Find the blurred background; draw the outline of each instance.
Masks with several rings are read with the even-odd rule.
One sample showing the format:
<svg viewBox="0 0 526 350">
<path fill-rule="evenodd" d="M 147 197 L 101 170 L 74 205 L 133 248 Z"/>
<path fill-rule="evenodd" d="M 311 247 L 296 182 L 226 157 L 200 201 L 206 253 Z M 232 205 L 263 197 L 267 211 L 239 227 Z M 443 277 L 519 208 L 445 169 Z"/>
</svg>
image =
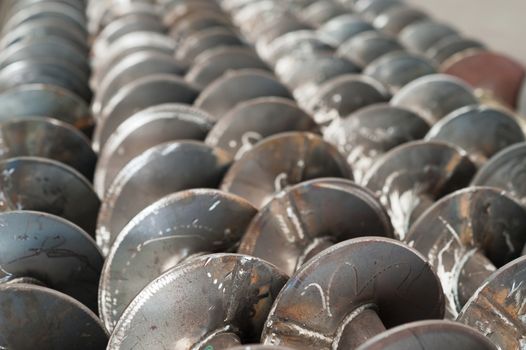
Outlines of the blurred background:
<svg viewBox="0 0 526 350">
<path fill-rule="evenodd" d="M 509 54 L 526 66 L 526 0 L 406 0 L 431 14 L 436 18 L 444 21 L 458 28 L 465 34 L 486 43 L 488 47 Z"/>
</svg>

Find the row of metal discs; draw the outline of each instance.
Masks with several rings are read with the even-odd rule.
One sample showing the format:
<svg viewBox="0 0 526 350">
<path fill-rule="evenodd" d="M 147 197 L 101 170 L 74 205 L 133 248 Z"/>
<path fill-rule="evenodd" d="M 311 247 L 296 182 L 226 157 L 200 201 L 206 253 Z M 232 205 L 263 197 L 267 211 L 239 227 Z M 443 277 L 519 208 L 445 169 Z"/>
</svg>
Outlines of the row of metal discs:
<svg viewBox="0 0 526 350">
<path fill-rule="evenodd" d="M 0 330 L 0 348 L 103 348 L 116 349 L 148 348 L 217 349 L 262 342 L 253 349 L 444 349 L 517 349 L 524 345 L 526 259 L 519 257 L 526 241 L 525 174 L 526 146 L 519 116 L 511 111 L 520 107 L 519 87 L 525 74 L 519 65 L 396 0 L 337 1 L 333 0 L 174 0 L 146 2 L 61 0 L 4 1 L 0 62 L 0 108 L 2 152 L 0 163 L 3 213 L 0 217 Z M 88 58 L 88 31 L 92 58 Z"/>
</svg>

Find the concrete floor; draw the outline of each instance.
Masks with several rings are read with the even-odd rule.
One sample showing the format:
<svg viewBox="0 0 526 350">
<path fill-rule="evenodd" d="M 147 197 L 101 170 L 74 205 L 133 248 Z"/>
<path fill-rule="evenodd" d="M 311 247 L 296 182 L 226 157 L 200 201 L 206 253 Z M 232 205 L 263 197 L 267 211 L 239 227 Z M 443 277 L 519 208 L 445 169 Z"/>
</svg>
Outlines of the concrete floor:
<svg viewBox="0 0 526 350">
<path fill-rule="evenodd" d="M 405 0 L 424 10 L 433 17 L 449 23 L 458 29 L 468 37 L 478 39 L 494 50 L 508 54 L 526 66 L 526 0 Z"/>
</svg>

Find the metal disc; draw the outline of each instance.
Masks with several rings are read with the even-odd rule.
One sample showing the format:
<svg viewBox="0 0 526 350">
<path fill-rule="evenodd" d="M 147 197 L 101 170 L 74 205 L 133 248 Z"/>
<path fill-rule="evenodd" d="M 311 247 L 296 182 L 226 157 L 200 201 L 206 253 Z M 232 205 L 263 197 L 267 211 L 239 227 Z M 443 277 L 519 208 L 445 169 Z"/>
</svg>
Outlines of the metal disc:
<svg viewBox="0 0 526 350">
<path fill-rule="evenodd" d="M 213 188 L 217 187 L 230 164 L 231 160 L 229 156 L 221 150 L 209 147 L 200 142 L 192 141 L 183 141 L 165 143 L 151 148 L 129 162 L 118 174 L 106 193 L 98 218 L 97 229 L 97 241 L 106 255 L 116 236 L 124 227 L 133 218 L 143 209 L 168 194 L 187 189 L 196 188 Z"/>
<path fill-rule="evenodd" d="M 107 105 L 103 109 L 98 122 L 93 139 L 93 146 L 96 151 L 102 150 L 106 142 L 111 135 L 120 125 L 137 111 L 152 106 L 165 103 L 180 103 L 191 104 L 197 96 L 197 91 L 186 83 L 182 78 L 169 74 L 154 74 L 136 80 L 123 86 L 110 100 Z"/>
<path fill-rule="evenodd" d="M 462 53 L 468 50 L 486 50 L 483 44 L 476 40 L 453 35 L 454 36 L 448 36 L 439 41 L 434 45 L 426 51 L 426 56 L 430 58 L 439 65 L 444 63 L 450 58 L 454 56 Z"/>
<path fill-rule="evenodd" d="M 465 81 L 476 89 L 480 89 L 483 94 L 487 94 L 490 99 L 494 99 L 513 109 L 517 107 L 518 103 L 519 93 L 526 75 L 525 69 L 522 65 L 508 57 L 497 53 L 475 51 L 458 57 L 458 58 L 453 57 L 450 62 L 445 62 L 442 68 L 443 72 L 457 77 Z"/>
<path fill-rule="evenodd" d="M 95 86 L 99 86 L 100 82 L 114 66 L 123 60 L 127 56 L 137 52 L 146 51 L 155 51 L 171 55 L 175 52 L 176 44 L 172 39 L 163 34 L 152 32 L 133 32 L 125 35 L 114 42 L 111 47 L 105 55 L 99 56 L 99 60 L 93 61 L 94 73 L 92 77 L 94 87 Z"/>
<path fill-rule="evenodd" d="M 414 111 L 426 119 L 432 125 L 450 113 L 462 107 L 473 105 L 477 105 L 479 102 L 470 86 L 457 78 L 446 75 L 438 74 L 420 77 L 408 84 L 394 95 L 391 101 L 391 105 L 407 108 Z"/>
<path fill-rule="evenodd" d="M 0 285 L 0 327 L 2 331 L 0 338 L 0 346 L 9 349 L 50 349 L 55 348 L 85 350 L 104 349 L 108 341 L 108 335 L 96 315 L 77 301 L 61 293 L 38 286 L 22 284 Z"/>
<path fill-rule="evenodd" d="M 378 236 L 393 237 L 393 230 L 389 217 L 379 200 L 369 191 L 347 180 L 322 178 L 301 183 L 290 188 L 276 196 L 260 210 L 247 229 L 238 251 L 240 253 L 258 257 L 272 263 L 286 273 L 291 275 L 319 252 L 341 241 L 364 236 Z"/>
<path fill-rule="evenodd" d="M 519 349 L 523 346 L 526 329 L 522 320 L 524 316 L 524 295 L 526 288 L 523 282 L 526 278 L 526 257 L 522 257 L 506 265 L 493 274 L 476 292 L 464 308 L 457 319 L 457 322 L 463 323 L 472 327 L 479 331 L 501 349 Z"/>
<path fill-rule="evenodd" d="M 205 11 L 207 12 L 220 11 L 220 7 L 219 4 L 213 1 L 205 0 L 193 0 L 191 1 L 171 1 L 168 6 L 168 8 L 164 17 L 163 22 L 167 27 L 171 27 L 175 25 L 185 16 L 191 13 L 201 12 Z"/>
<path fill-rule="evenodd" d="M 403 5 L 403 2 L 399 0 L 357 0 L 353 8 L 362 16 L 368 20 L 372 22 L 379 16 L 390 9 Z"/>
<path fill-rule="evenodd" d="M 334 48 L 321 37 L 316 31 L 310 30 L 300 30 L 298 31 L 289 32 L 272 41 L 268 46 L 265 51 L 257 52 L 263 57 L 272 64 L 276 64 L 278 60 L 295 52 L 297 55 L 304 54 L 312 55 L 314 53 L 321 53 L 319 52 L 332 53 Z"/>
<path fill-rule="evenodd" d="M 220 11 L 198 11 L 200 12 L 191 13 L 181 18 L 170 30 L 170 36 L 177 42 L 181 42 L 192 34 L 205 29 L 216 28 L 232 28 L 232 25 L 228 17 Z"/>
<path fill-rule="evenodd" d="M 97 159 L 96 155 L 91 148 L 89 140 L 81 133 L 72 126 L 57 120 L 45 117 L 16 117 L 0 123 L 0 159 L 6 159 L 15 157 L 28 156 L 48 158 L 64 163 L 74 168 L 88 179 L 92 179 Z"/>
<path fill-rule="evenodd" d="M 29 59 L 15 62 L 0 70 L 0 90 L 1 92 L 27 84 L 46 84 L 58 86 L 73 92 L 87 102 L 91 101 L 92 93 L 85 78 L 85 74 L 65 61 L 59 61 L 55 59 Z"/>
<path fill-rule="evenodd" d="M 146 76 L 157 74 L 163 74 L 182 75 L 184 72 L 184 68 L 176 62 L 172 55 L 155 51 L 141 51 L 128 55 L 110 69 L 100 82 L 96 89 L 94 100 L 92 104 L 92 110 L 94 115 L 100 114 L 111 98 L 117 94 L 122 87 Z"/>
<path fill-rule="evenodd" d="M 352 113 L 366 106 L 378 103 L 387 102 L 389 98 L 389 93 L 382 84 L 373 79 L 366 76 L 360 75 L 347 74 L 332 79 L 322 84 L 315 94 L 308 102 L 306 109 L 313 114 L 314 118 L 318 124 L 329 124 L 331 121 L 347 117 Z"/>
<path fill-rule="evenodd" d="M 293 24 L 300 23 L 296 16 L 291 16 L 291 2 L 285 2 L 277 0 L 260 0 L 247 4 L 238 10 L 234 11 L 232 15 L 233 22 L 238 25 L 249 40 L 254 41 L 262 32 L 262 28 L 268 27 L 268 24 L 288 14 L 288 17 Z"/>
<path fill-rule="evenodd" d="M 525 141 L 525 137 L 520 125 L 513 116 L 504 110 L 480 105 L 461 108 L 453 112 L 435 124 L 426 137 L 427 140 L 434 140 L 447 142 L 460 147 L 467 151 L 470 157 L 474 163 L 480 166 L 497 153 L 513 144 Z"/>
<path fill-rule="evenodd" d="M 272 96 L 279 97 L 292 98 L 288 89 L 271 74 L 265 71 L 253 69 L 243 69 L 232 72 L 228 72 L 208 86 L 198 97 L 195 102 L 195 106 L 208 112 L 218 120 L 224 116 L 227 112 L 238 104 L 255 98 Z"/>
<path fill-rule="evenodd" d="M 117 237 L 109 253 L 103 269 L 99 291 L 100 313 L 107 330 L 113 330 L 125 309 L 137 294 L 153 280 L 169 269 L 197 255 L 231 251 L 239 241 L 257 210 L 241 198 L 215 190 L 200 189 L 184 191 L 164 197 L 145 209 L 124 228 Z"/>
<path fill-rule="evenodd" d="M 259 209 L 263 206 L 277 193 L 289 186 L 311 179 L 322 177 L 333 177 L 352 178 L 352 172 L 342 155 L 331 145 L 322 140 L 319 136 L 313 134 L 301 132 L 289 132 L 270 137 L 257 144 L 232 165 L 222 182 L 221 189 L 239 195 L 248 200 Z"/>
<path fill-rule="evenodd" d="M 195 258 L 172 269 L 148 285 L 127 308 L 111 337 L 108 349 L 128 349 L 134 346 L 188 348 L 197 347 L 205 349 L 214 339 L 223 335 L 233 335 L 244 343 L 257 342 L 269 311 L 276 296 L 286 281 L 286 277 L 270 264 L 256 258 L 233 254 L 214 254 Z"/>
<path fill-rule="evenodd" d="M 288 99 L 273 97 L 264 97 L 243 102 L 239 104 L 218 121 L 207 137 L 205 143 L 211 146 L 215 146 L 221 148 L 231 155 L 232 158 L 238 159 L 258 142 L 270 136 L 284 132 L 293 131 L 302 131 L 319 133 L 318 126 L 310 116 L 301 109 L 292 101 Z"/>
<path fill-rule="evenodd" d="M 117 130 L 110 137 L 106 145 L 99 155 L 94 182 L 96 191 L 102 199 L 106 191 L 120 171 L 134 158 L 150 148 L 165 142 L 180 140 L 204 140 L 213 125 L 213 118 L 204 112 L 186 105 L 176 104 L 165 104 L 154 106 L 138 112 L 121 124 Z"/>
<path fill-rule="evenodd" d="M 365 68 L 363 73 L 381 82 L 387 86 L 392 94 L 396 94 L 401 89 L 409 83 L 424 76 L 437 73 L 436 67 L 425 57 L 407 52 L 398 51 L 385 54 L 370 63 Z"/>
<path fill-rule="evenodd" d="M 526 171 L 526 143 L 521 143 L 509 147 L 503 150 L 491 158 L 479 171 L 473 180 L 471 185 L 478 186 L 491 186 L 509 192 L 512 196 L 520 201 L 523 205 L 526 204 Z"/>
<path fill-rule="evenodd" d="M 363 179 L 365 185 L 379 196 L 389 213 L 398 238 L 404 240 L 411 226 L 418 217 L 438 199 L 454 191 L 467 186 L 475 173 L 476 169 L 465 152 L 458 148 L 444 143 L 427 141 L 414 141 L 398 147 L 385 154 L 381 159 L 376 162 Z"/>
<path fill-rule="evenodd" d="M 488 258 L 488 262 L 487 271 L 493 271 L 496 266 L 501 266 L 521 255 L 522 248 L 526 242 L 526 211 L 516 200 L 496 189 L 485 187 L 471 187 L 452 194 L 437 202 L 414 223 L 406 239 L 409 244 L 426 256 L 441 280 L 446 298 L 446 305 L 449 317 L 455 318 L 464 302 L 459 291 L 462 287 L 459 276 L 467 259 L 476 252 L 481 253 Z M 485 279 L 477 276 L 470 276 L 472 280 Z"/>
<path fill-rule="evenodd" d="M 243 47 L 244 44 L 237 34 L 233 33 L 231 30 L 223 28 L 212 28 L 199 31 L 185 38 L 175 52 L 175 56 L 178 61 L 191 65 L 192 63 L 199 55 L 208 50 L 221 47 Z"/>
<path fill-rule="evenodd" d="M 94 2 L 90 1 L 89 5 L 93 6 L 87 10 L 88 17 L 90 18 L 90 33 L 98 34 L 105 27 L 121 18 L 135 15 L 148 16 L 157 19 L 161 24 L 161 9 L 159 6 L 148 1 L 135 1 L 101 2 Z"/>
<path fill-rule="evenodd" d="M 442 318 L 444 303 L 440 282 L 423 256 L 413 249 L 395 240 L 379 237 L 375 238 L 369 237 L 349 240 L 330 247 L 306 264 L 287 282 L 278 296 L 270 313 L 262 335 L 262 342 L 266 344 L 281 345 L 304 349 L 336 349 L 340 340 L 339 334 L 352 313 L 367 305 L 375 305 L 382 321 L 388 328 L 405 323 L 423 319 Z"/>
<path fill-rule="evenodd" d="M 488 339 L 478 332 L 469 327 L 454 322 L 444 321 L 420 321 L 396 327 L 385 332 L 371 339 L 356 350 L 439 350 L 445 349 L 456 350 L 496 350 L 496 348 Z"/>
<path fill-rule="evenodd" d="M 339 46 L 348 40 L 352 39 L 359 34 L 368 31 L 374 31 L 374 27 L 368 22 L 361 18 L 360 16 L 351 14 L 344 14 L 330 20 L 318 29 L 318 33 L 328 40 L 336 46 Z"/>
<path fill-rule="evenodd" d="M 429 19 L 416 22 L 406 27 L 400 32 L 399 37 L 400 42 L 409 50 L 418 53 L 424 53 L 441 40 L 449 36 L 458 36 L 457 31 L 445 24 Z"/>
<path fill-rule="evenodd" d="M 0 47 L 4 49 L 17 43 L 27 40 L 40 40 L 49 37 L 55 37 L 63 39 L 74 45 L 83 52 L 87 53 L 89 49 L 88 48 L 86 33 L 72 26 L 65 20 L 58 18 L 42 18 L 29 21 L 15 28 L 11 31 L 5 34 L 0 40 Z"/>
<path fill-rule="evenodd" d="M 85 102 L 68 90 L 55 86 L 43 84 L 26 84 L 10 89 L 0 94 L 0 119 L 2 122 L 14 117 L 33 116 L 49 116 L 70 124 L 89 135 L 93 129 L 94 121 Z"/>
<path fill-rule="evenodd" d="M 338 16 L 343 15 L 349 12 L 349 11 L 336 2 L 331 1 L 319 0 L 309 5 L 305 8 L 299 13 L 299 17 L 306 22 L 316 27 L 320 27 L 321 26 L 330 20 Z"/>
<path fill-rule="evenodd" d="M 338 48 L 337 55 L 345 57 L 361 67 L 365 67 L 375 60 L 388 53 L 403 50 L 402 46 L 393 38 L 381 33 L 374 31 L 369 31 L 358 34 L 349 40 L 342 43 Z"/>
<path fill-rule="evenodd" d="M 162 33 L 165 31 L 165 27 L 160 22 L 156 16 L 141 14 L 134 15 L 127 15 L 116 20 L 107 25 L 95 38 L 92 45 L 92 49 L 95 57 L 106 54 L 106 53 L 114 43 L 124 35 L 134 32 L 151 32 Z"/>
<path fill-rule="evenodd" d="M 15 62 L 32 59 L 36 59 L 64 61 L 73 66 L 83 73 L 83 76 L 87 81 L 90 71 L 87 53 L 82 51 L 65 39 L 50 36 L 43 38 L 31 39 L 22 41 L 2 50 L 0 57 L 0 70 Z"/>
<path fill-rule="evenodd" d="M 100 275 L 103 263 L 103 258 L 93 239 L 80 228 L 66 220 L 46 213 L 29 211 L 14 211 L 0 214 L 1 225 L 0 230 L 0 245 L 2 265 L 0 272 L 0 279 L 3 284 L 15 283 L 18 278 L 32 278 L 48 287 L 66 294 L 80 301 L 92 310 L 97 311 L 97 293 Z"/>
<path fill-rule="evenodd" d="M 403 29 L 414 23 L 427 19 L 427 15 L 423 12 L 410 6 L 395 6 L 388 9 L 374 19 L 373 24 L 376 28 L 389 35 L 398 36 Z"/>
<path fill-rule="evenodd" d="M 330 80 L 346 74 L 351 74 L 359 72 L 360 68 L 353 63 L 344 58 L 335 56 L 331 54 L 304 55 L 297 53 L 281 59 L 277 62 L 275 69 L 276 73 L 285 84 L 293 89 L 294 95 L 300 106 L 306 106 L 316 94 L 321 85 Z"/>
<path fill-rule="evenodd" d="M 290 32 L 312 29 L 312 28 L 294 16 L 291 16 L 290 12 L 286 12 L 261 26 L 262 24 L 253 35 L 256 45 L 257 51 L 263 53 L 267 51 L 270 44 L 277 38 Z"/>
<path fill-rule="evenodd" d="M 27 7 L 20 7 L 15 13 L 11 13 L 9 19 L 2 25 L 2 35 L 25 23 L 34 19 L 47 18 L 55 18 L 57 17 L 61 19 L 66 20 L 73 26 L 82 31 L 86 32 L 86 21 L 85 14 L 81 11 L 65 4 L 57 2 L 39 2 Z"/>
<path fill-rule="evenodd" d="M 59 162 L 43 158 L 33 157 L 19 157 L 8 159 L 0 162 L 0 170 L 4 175 L 0 180 L 0 189 L 2 193 L 1 211 L 22 210 L 36 210 L 60 216 L 78 225 L 91 235 L 95 233 L 95 224 L 100 202 L 91 185 L 82 175 L 75 170 Z"/>
<path fill-rule="evenodd" d="M 197 61 L 193 65 L 186 75 L 185 80 L 200 89 L 204 89 L 214 81 L 223 75 L 226 71 L 245 69 L 252 69 L 269 70 L 268 66 L 249 48 L 237 47 L 222 47 L 214 49 L 210 49 L 199 56 Z"/>
<path fill-rule="evenodd" d="M 408 110 L 384 104 L 376 104 L 358 110 L 346 118 L 335 119 L 324 131 L 324 139 L 338 147 L 341 153 L 347 157 L 347 161 L 352 166 L 354 177 L 360 184 L 366 173 L 376 161 L 388 151 L 404 143 L 422 139 L 429 130 L 429 126 L 425 120 L 418 115 Z"/>
</svg>

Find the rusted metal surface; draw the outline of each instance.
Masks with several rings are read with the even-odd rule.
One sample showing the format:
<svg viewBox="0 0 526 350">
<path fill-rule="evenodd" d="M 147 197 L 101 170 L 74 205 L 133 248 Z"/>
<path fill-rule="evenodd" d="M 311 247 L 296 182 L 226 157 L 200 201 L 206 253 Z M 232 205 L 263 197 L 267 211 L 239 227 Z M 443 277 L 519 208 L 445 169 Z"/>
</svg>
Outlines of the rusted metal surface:
<svg viewBox="0 0 526 350">
<path fill-rule="evenodd" d="M 23 156 L 28 156 L 48 158 L 64 163 L 74 168 L 88 179 L 93 179 L 94 170 L 97 157 L 91 148 L 89 140 L 79 131 L 72 126 L 55 119 L 44 117 L 18 117 L 15 119 L 10 119 L 0 123 L 0 159 L 5 159 Z"/>
<path fill-rule="evenodd" d="M 206 349 L 207 345 L 215 344 L 220 338 L 229 337 L 231 345 L 236 337 L 243 343 L 257 342 L 269 311 L 278 293 L 288 278 L 271 265 L 259 259 L 242 255 L 228 254 L 217 254 L 197 257 L 170 270 L 148 285 L 129 305 L 111 336 L 108 349 L 125 349 L 139 345 L 146 347 L 170 346 L 176 348 L 185 348 Z M 173 310 L 169 314 L 164 310 Z"/>
<path fill-rule="evenodd" d="M 390 35 L 397 35 L 405 28 L 413 23 L 427 19 L 427 15 L 421 11 L 408 6 L 397 6 L 391 7 L 375 18 L 373 23 L 376 28 Z"/>
<path fill-rule="evenodd" d="M 297 52 L 282 58 L 277 62 L 275 70 L 277 74 L 283 82 L 293 90 L 294 96 L 300 105 L 308 109 L 310 102 L 322 87 L 326 83 L 334 79 L 359 72 L 359 67 L 345 58 L 335 56 L 331 53 L 323 53 L 312 55 L 304 55 Z"/>
<path fill-rule="evenodd" d="M 230 165 L 231 159 L 225 152 L 220 149 L 210 147 L 200 142 L 194 141 L 175 141 L 162 144 L 149 149 L 128 163 L 119 173 L 107 191 L 103 200 L 97 223 L 97 242 L 106 255 L 115 238 L 128 222 L 145 208 L 168 194 L 187 189 L 196 188 L 213 188 L 218 186 L 224 174 Z"/>
<path fill-rule="evenodd" d="M 447 196 L 434 205 L 415 222 L 407 236 L 406 242 L 426 256 L 441 280 L 446 298 L 448 317 L 454 319 L 464 304 L 481 284 L 495 269 L 520 256 L 526 240 L 524 233 L 526 229 L 526 212 L 519 202 L 497 189 L 486 187 L 470 187 Z"/>
<path fill-rule="evenodd" d="M 408 110 L 386 104 L 375 104 L 356 111 L 346 118 L 340 118 L 333 121 L 324 131 L 324 139 L 337 146 L 339 150 L 347 159 L 352 168 L 356 181 L 360 183 L 371 166 L 388 151 L 402 144 L 423 138 L 429 130 L 429 126 L 425 120 L 418 115 Z"/>
<path fill-rule="evenodd" d="M 133 159 L 150 148 L 166 142 L 181 140 L 203 140 L 214 124 L 214 118 L 202 111 L 183 104 L 161 104 L 139 111 L 122 123 L 113 134 L 109 137 L 104 149 L 100 152 L 96 170 L 94 183 L 95 189 L 102 199 L 106 191 L 120 171 Z"/>
<path fill-rule="evenodd" d="M 425 139 L 447 142 L 460 147 L 466 151 L 473 162 L 479 166 L 485 164 L 492 156 L 511 145 L 525 141 L 525 137 L 520 125 L 513 115 L 505 110 L 491 107 L 478 105 L 479 106 L 472 106 L 464 107 L 453 112 L 435 124 L 429 132 Z"/>
<path fill-rule="evenodd" d="M 435 62 L 440 65 L 448 61 L 447 60 L 456 55 L 461 55 L 467 51 L 476 51 L 474 50 L 484 51 L 485 49 L 484 45 L 480 42 L 476 40 L 472 39 L 465 38 L 460 36 L 452 35 L 454 36 L 448 36 L 440 40 L 434 45 L 426 51 L 426 56 L 430 58 Z"/>
<path fill-rule="evenodd" d="M 251 49 L 240 47 L 220 47 L 216 49 L 208 49 L 200 55 L 184 77 L 186 81 L 202 90 L 229 70 L 251 69 L 268 70 L 266 65 Z"/>
<path fill-rule="evenodd" d="M 0 171 L 3 175 L 0 179 L 0 211 L 25 210 L 41 211 L 62 217 L 78 225 L 91 235 L 94 235 L 98 210 L 100 206 L 100 202 L 91 185 L 82 175 L 73 169 L 56 161 L 37 157 L 19 157 L 0 161 Z M 82 203 L 82 205 L 71 205 L 71 203 Z"/>
<path fill-rule="evenodd" d="M 500 349 L 520 349 L 524 347 L 526 330 L 523 320 L 525 315 L 524 304 L 524 294 L 526 290 L 524 283 L 526 276 L 526 258 L 522 257 L 515 260 L 506 265 L 493 274 L 476 292 L 463 309 L 457 319 L 458 322 L 471 326 L 483 334 Z"/>
<path fill-rule="evenodd" d="M 419 53 L 424 53 L 443 39 L 450 36 L 458 36 L 457 31 L 445 24 L 437 22 L 433 20 L 424 20 L 413 23 L 400 32 L 399 37 L 400 42 L 411 51 Z"/>
<path fill-rule="evenodd" d="M 526 182 L 524 179 L 524 173 L 526 158 L 526 142 L 508 147 L 491 158 L 479 171 L 473 180 L 471 185 L 478 186 L 489 186 L 501 189 L 509 193 L 523 204 L 526 204 Z"/>
<path fill-rule="evenodd" d="M 363 75 L 348 74 L 344 74 L 329 80 L 320 86 L 306 103 L 306 109 L 313 114 L 314 118 L 318 124 L 327 125 L 340 119 L 346 119 L 354 112 L 369 105 L 385 102 L 389 100 L 390 95 L 385 86 L 374 79 Z"/>
<path fill-rule="evenodd" d="M 211 114 L 218 120 L 224 116 L 229 110 L 233 108 L 239 103 L 260 97 L 268 97 L 272 96 L 277 97 L 292 98 L 288 89 L 272 75 L 265 71 L 254 69 L 244 69 L 232 72 L 228 72 L 208 86 L 199 96 L 195 102 L 195 106 L 204 110 Z"/>
<path fill-rule="evenodd" d="M 5 92 L 10 89 L 18 87 L 27 84 L 46 84 L 55 85 L 69 90 L 76 94 L 85 101 L 90 101 L 92 94 L 87 83 L 85 74 L 81 72 L 78 68 L 66 61 L 59 61 L 48 57 L 46 58 L 33 58 L 16 61 L 3 68 L 0 72 L 0 92 Z"/>
<path fill-rule="evenodd" d="M 281 345 L 304 349 L 356 349 L 356 338 L 349 339 L 348 334 L 366 333 L 367 329 L 383 329 L 422 319 L 442 318 L 444 310 L 444 302 L 442 290 L 439 280 L 423 257 L 414 250 L 396 241 L 383 238 L 364 238 L 345 241 L 330 248 L 318 255 L 300 269 L 286 284 L 277 298 L 268 318 L 263 331 L 262 340 L 264 344 Z M 378 327 L 372 325 L 373 320 Z"/>
<path fill-rule="evenodd" d="M 102 57 L 98 57 L 92 63 L 94 71 L 92 77 L 93 85 L 96 87 L 103 77 L 107 75 L 110 70 L 127 56 L 131 54 L 143 51 L 153 51 L 168 54 L 173 54 L 176 44 L 172 39 L 163 34 L 145 31 L 146 32 L 131 32 L 119 38 Z"/>
<path fill-rule="evenodd" d="M 257 210 L 246 201 L 238 197 L 215 190 L 198 189 L 179 192 L 165 197 L 145 209 L 131 222 L 118 235 L 107 257 L 102 274 L 99 292 L 100 314 L 107 329 L 112 330 L 127 306 L 144 287 L 167 270 L 198 255 L 228 251 L 232 250 L 241 238 Z"/>
<path fill-rule="evenodd" d="M 184 72 L 183 67 L 175 61 L 171 55 L 167 53 L 146 50 L 133 53 L 125 57 L 117 63 L 100 78 L 91 107 L 92 111 L 95 116 L 99 115 L 114 96 L 118 93 L 120 89 L 140 78 L 155 74 L 172 74 L 179 75 Z"/>
<path fill-rule="evenodd" d="M 96 151 L 101 151 L 111 134 L 118 128 L 118 126 L 137 111 L 149 107 L 165 103 L 184 103 L 189 104 L 193 102 L 197 95 L 197 91 L 188 84 L 181 78 L 173 75 L 165 74 L 154 74 L 136 80 L 124 86 L 114 95 L 103 109 L 99 117 L 93 138 L 93 146 Z"/>
<path fill-rule="evenodd" d="M 416 219 L 438 199 L 454 191 L 467 186 L 476 171 L 476 167 L 469 159 L 466 153 L 460 149 L 444 143 L 427 141 L 414 141 L 398 147 L 385 154 L 379 161 L 374 164 L 363 180 L 363 184 L 377 194 L 382 202 L 386 207 L 390 216 L 398 238 L 404 240 L 409 230 Z"/>
<path fill-rule="evenodd" d="M 323 177 L 339 177 L 351 179 L 352 173 L 347 163 L 337 149 L 314 134 L 298 132 L 291 132 L 277 135 L 266 139 L 259 143 L 234 163 L 225 176 L 221 185 L 222 190 L 238 195 L 246 199 L 258 208 L 264 206 L 274 195 L 289 186 L 311 179 Z"/>
<path fill-rule="evenodd" d="M 63 88 L 57 86 L 42 84 L 27 84 L 10 89 L 0 94 L 0 120 L 4 121 L 10 118 L 26 116 L 53 116 L 58 119 L 73 125 L 86 134 L 90 135 L 93 129 L 94 121 L 85 102 L 71 92 Z"/>
<path fill-rule="evenodd" d="M 103 258 L 93 239 L 81 229 L 68 221 L 52 215 L 39 212 L 25 211 L 14 211 L 0 214 L 1 225 L 0 230 L 0 248 L 2 259 L 2 264 L 0 270 L 0 285 L 13 283 L 18 279 L 28 278 L 33 279 L 45 286 L 66 294 L 78 300 L 95 312 L 97 308 L 97 292 L 99 279 L 103 263 Z M 7 335 L 2 331 L 3 336 Z"/>
<path fill-rule="evenodd" d="M 358 350 L 439 350 L 445 349 L 456 350 L 498 350 L 486 337 L 469 327 L 461 325 L 457 323 L 445 321 L 420 321 L 391 329 L 372 339 L 358 348 Z"/>
<path fill-rule="evenodd" d="M 195 33 L 201 30 L 213 28 L 223 28 L 232 26 L 226 15 L 216 10 L 212 10 L 210 11 L 202 11 L 189 13 L 183 17 L 174 25 L 170 29 L 169 33 L 172 38 L 174 38 L 176 42 L 180 42 L 193 33 Z"/>
<path fill-rule="evenodd" d="M 382 205 L 370 191 L 355 184 L 349 180 L 330 178 L 323 178 L 300 183 L 275 196 L 267 205 L 263 207 L 249 225 L 237 252 L 259 257 L 272 263 L 286 273 L 291 275 L 320 251 L 344 240 L 362 236 L 378 236 L 393 237 L 393 230 L 389 218 Z"/>
<path fill-rule="evenodd" d="M 202 53 L 213 48 L 224 47 L 242 47 L 243 43 L 239 36 L 229 29 L 223 28 L 211 28 L 209 29 L 201 30 L 185 38 L 180 44 L 176 51 L 176 55 L 175 56 L 178 61 L 190 64 Z"/>
<path fill-rule="evenodd" d="M 304 8 L 299 15 L 304 21 L 316 27 L 320 26 L 334 18 L 335 18 L 341 15 L 345 15 L 348 11 L 342 6 L 336 2 L 332 1 L 319 0 Z"/>
<path fill-rule="evenodd" d="M 379 16 L 390 9 L 400 6 L 403 2 L 399 0 L 357 0 L 352 8 L 359 13 L 365 18 L 372 21 Z"/>
<path fill-rule="evenodd" d="M 396 39 L 376 31 L 369 30 L 358 34 L 349 40 L 345 41 L 338 47 L 337 54 L 346 58 L 362 67 L 366 67 L 375 60 L 385 55 L 390 52 L 401 51 L 402 47 Z"/>
<path fill-rule="evenodd" d="M 85 350 L 104 349 L 108 341 L 108 336 L 96 315 L 77 301 L 61 293 L 42 287 L 24 284 L 0 285 L 0 327 L 2 331 L 0 338 L 0 346 L 9 349 L 44 349 L 63 348 Z"/>
<path fill-rule="evenodd" d="M 442 70 L 444 73 L 461 78 L 480 92 L 486 99 L 493 100 L 503 104 L 508 107 L 513 109 L 517 108 L 520 89 L 526 76 L 526 72 L 523 66 L 507 56 L 491 52 L 480 52 L 477 51 L 451 58 L 451 60 L 444 63 Z"/>
<path fill-rule="evenodd" d="M 396 93 L 405 86 L 416 79 L 429 75 L 435 74 L 437 71 L 435 66 L 427 59 L 419 55 L 401 51 L 385 54 L 373 61 L 365 67 L 364 74 L 373 78 L 381 82 L 387 86 L 392 94 Z"/>
<path fill-rule="evenodd" d="M 478 104 L 478 99 L 475 97 L 473 89 L 460 79 L 446 75 L 437 74 L 422 77 L 413 81 L 400 90 L 394 96 L 390 103 L 395 106 L 404 107 L 414 111 L 425 118 L 432 125 L 450 113 L 462 107 Z"/>
<path fill-rule="evenodd" d="M 268 46 L 266 50 L 258 53 L 261 55 L 268 61 L 274 65 L 279 59 L 287 56 L 293 53 L 300 55 L 304 53 L 312 54 L 313 52 L 328 53 L 333 52 L 333 47 L 322 37 L 316 31 L 310 30 L 302 30 L 298 31 L 294 31 L 283 35 L 274 40 Z"/>
<path fill-rule="evenodd" d="M 318 33 L 336 47 L 353 38 L 361 33 L 374 30 L 374 27 L 367 21 L 356 15 L 349 14 L 345 14 L 331 19 L 325 23 L 318 29 Z"/>
<path fill-rule="evenodd" d="M 315 133 L 319 133 L 319 128 L 312 118 L 292 101 L 288 99 L 275 97 L 264 97 L 253 99 L 239 104 L 220 119 L 208 134 L 204 143 L 214 147 L 219 147 L 230 154 L 235 159 L 239 159 L 243 154 L 252 149 L 255 144 L 266 138 L 280 133 L 294 131 L 303 131 Z"/>
</svg>

